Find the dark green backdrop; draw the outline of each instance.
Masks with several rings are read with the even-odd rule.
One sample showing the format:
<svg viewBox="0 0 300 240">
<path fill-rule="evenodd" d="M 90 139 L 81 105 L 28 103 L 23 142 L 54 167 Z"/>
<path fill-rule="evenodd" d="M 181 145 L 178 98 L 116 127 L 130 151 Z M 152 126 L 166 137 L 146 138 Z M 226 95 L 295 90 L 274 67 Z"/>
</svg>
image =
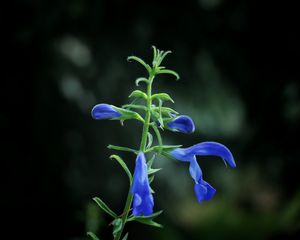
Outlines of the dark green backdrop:
<svg viewBox="0 0 300 240">
<path fill-rule="evenodd" d="M 30 235 L 29 239 L 85 239 L 85 232 L 91 230 L 97 232 L 102 239 L 111 239 L 110 218 L 103 215 L 90 200 L 95 196 L 100 196 L 120 213 L 123 206 L 128 186 L 126 177 L 118 165 L 107 157 L 113 152 L 105 148 L 109 143 L 128 146 L 137 146 L 140 140 L 141 125 L 127 121 L 124 128 L 117 122 L 91 120 L 90 111 L 95 103 L 110 103 L 118 106 L 128 102 L 127 96 L 134 88 L 134 78 L 146 75 L 141 66 L 125 61 L 128 55 L 135 54 L 150 62 L 152 44 L 163 50 L 172 50 L 173 54 L 167 57 L 164 65 L 179 72 L 181 79 L 177 82 L 166 76 L 157 79 L 154 85 L 155 91 L 167 91 L 175 99 L 175 108 L 180 112 L 191 116 L 196 123 L 196 133 L 189 136 L 165 132 L 164 137 L 166 143 L 188 146 L 198 142 L 212 140 L 221 142 L 230 148 L 236 158 L 237 168 L 233 170 L 225 167 L 219 158 L 203 158 L 199 159 L 206 180 L 218 189 L 213 201 L 198 204 L 193 194 L 193 182 L 188 173 L 188 165 L 163 159 L 155 163 L 163 169 L 154 181 L 156 210 L 165 209 L 158 221 L 165 225 L 164 229 L 158 230 L 136 223 L 127 225 L 130 232 L 129 239 L 169 239 L 176 240 L 191 239 L 295 239 L 300 226 L 299 218 L 300 206 L 298 137 L 300 116 L 299 55 L 297 33 L 297 8 L 286 2 L 208 0 L 164 1 L 124 1 L 44 0 L 40 1 L 17 1 L 10 10 L 6 25 L 13 33 L 8 40 L 13 46 L 6 60 L 12 67 L 7 78 L 3 80 L 8 84 L 8 90 L 3 90 L 3 109 L 12 111 L 13 115 L 0 114 L 6 146 L 3 151 L 5 187 L 2 195 L 3 205 L 8 217 L 4 218 L 11 234 Z M 135 156 L 123 154 L 132 170 Z"/>
</svg>

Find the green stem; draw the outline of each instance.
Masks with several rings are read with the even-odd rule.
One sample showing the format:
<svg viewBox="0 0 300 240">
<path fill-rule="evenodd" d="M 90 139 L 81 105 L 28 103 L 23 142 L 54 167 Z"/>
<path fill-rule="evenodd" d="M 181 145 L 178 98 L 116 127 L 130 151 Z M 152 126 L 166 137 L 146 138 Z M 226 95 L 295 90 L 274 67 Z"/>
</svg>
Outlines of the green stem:
<svg viewBox="0 0 300 240">
<path fill-rule="evenodd" d="M 150 122 L 151 116 L 151 109 L 152 101 L 151 96 L 152 88 L 152 84 L 154 77 L 154 76 L 152 73 L 149 77 L 149 82 L 147 85 L 147 108 L 146 112 L 145 121 L 143 127 L 142 137 L 140 147 L 140 151 L 143 151 L 143 153 L 146 149 L 147 136 L 149 129 Z"/>
<path fill-rule="evenodd" d="M 151 125 L 156 135 L 158 142 L 159 146 L 162 146 L 163 145 L 161 135 L 159 131 L 159 130 L 155 124 L 153 124 Z"/>
<path fill-rule="evenodd" d="M 152 71 L 149 76 L 149 81 L 147 84 L 147 102 L 145 119 L 143 127 L 141 142 L 139 151 L 145 152 L 146 149 L 147 137 L 149 130 L 150 123 L 151 117 L 151 109 L 152 101 L 151 97 L 152 93 L 152 83 L 155 75 Z M 120 239 L 125 226 L 130 209 L 132 203 L 133 197 L 129 189 L 126 202 L 123 213 L 122 220 L 122 227 L 121 229 L 115 237 L 114 240 L 118 240 Z"/>
</svg>

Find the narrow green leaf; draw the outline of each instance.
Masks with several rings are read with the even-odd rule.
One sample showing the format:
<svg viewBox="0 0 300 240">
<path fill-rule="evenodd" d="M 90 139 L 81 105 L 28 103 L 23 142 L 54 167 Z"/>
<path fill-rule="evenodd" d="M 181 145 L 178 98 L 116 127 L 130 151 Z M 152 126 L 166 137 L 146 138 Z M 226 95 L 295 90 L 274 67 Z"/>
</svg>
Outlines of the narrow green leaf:
<svg viewBox="0 0 300 240">
<path fill-rule="evenodd" d="M 113 228 L 113 236 L 116 237 L 116 236 L 122 229 L 122 220 L 121 218 L 117 218 L 112 222 Z"/>
<path fill-rule="evenodd" d="M 171 108 L 167 107 L 162 107 L 161 111 L 165 114 L 167 114 L 169 117 L 169 113 L 179 114 L 177 111 Z"/>
<path fill-rule="evenodd" d="M 146 149 L 150 148 L 152 145 L 153 141 L 153 137 L 151 133 L 149 131 L 147 134 L 147 144 Z"/>
<path fill-rule="evenodd" d="M 99 240 L 99 239 L 95 234 L 91 232 L 87 232 L 87 237 L 88 235 L 91 239 L 95 240 Z"/>
<path fill-rule="evenodd" d="M 112 211 L 100 198 L 96 197 L 94 197 L 93 200 L 97 203 L 99 207 L 111 216 L 115 218 L 117 218 L 117 214 Z"/>
<path fill-rule="evenodd" d="M 127 59 L 128 61 L 133 60 L 137 61 L 139 63 L 145 67 L 149 74 L 151 71 L 151 67 L 147 64 L 140 58 L 135 56 L 129 56 Z"/>
<path fill-rule="evenodd" d="M 159 59 L 158 65 L 160 65 L 165 57 L 169 54 L 173 52 L 169 51 L 165 51 L 167 52 L 161 51 Z"/>
<path fill-rule="evenodd" d="M 128 236 L 128 231 L 122 239 L 123 240 L 127 240 Z"/>
<path fill-rule="evenodd" d="M 149 177 L 149 183 L 150 185 L 153 181 L 155 176 L 153 175 Z"/>
<path fill-rule="evenodd" d="M 175 71 L 167 69 L 161 69 L 163 70 L 159 70 L 156 74 L 170 74 L 176 77 L 176 80 L 178 80 L 181 78 L 179 76 Z"/>
<path fill-rule="evenodd" d="M 149 216 L 133 216 L 126 220 L 129 221 L 137 221 L 144 224 L 150 225 L 156 227 L 162 228 L 163 227 L 162 225 L 158 223 L 153 221 L 154 217 L 155 218 L 163 212 L 164 211 L 161 211 L 157 212 Z"/>
<path fill-rule="evenodd" d="M 117 160 L 117 161 L 122 167 L 126 173 L 129 179 L 130 185 L 132 182 L 132 175 L 126 164 L 120 156 L 116 155 L 112 155 L 111 154 L 110 159 L 114 159 Z"/>
<path fill-rule="evenodd" d="M 126 104 L 121 107 L 123 108 L 130 109 L 134 108 L 132 109 L 140 109 L 146 111 L 147 111 L 147 107 L 143 106 L 145 105 L 131 104 Z"/>
<path fill-rule="evenodd" d="M 152 64 L 154 68 L 156 65 L 157 51 L 157 50 L 155 46 L 152 46 L 153 50 L 153 59 Z"/>
<path fill-rule="evenodd" d="M 172 101 L 170 102 L 174 103 L 174 100 L 166 93 L 160 93 L 152 95 L 152 100 L 157 99 L 161 100 L 162 101 Z"/>
<path fill-rule="evenodd" d="M 129 98 L 133 97 L 138 98 L 143 98 L 147 100 L 148 97 L 147 96 L 145 93 L 139 90 L 134 90 L 129 96 Z"/>
<path fill-rule="evenodd" d="M 153 194 L 155 194 L 155 192 L 151 187 L 150 185 L 150 192 Z"/>
<path fill-rule="evenodd" d="M 138 150 L 135 150 L 127 147 L 123 147 L 114 145 L 112 145 L 111 144 L 106 147 L 109 149 L 117 150 L 119 151 L 132 152 L 136 154 L 138 154 Z"/>
<path fill-rule="evenodd" d="M 148 175 L 153 174 L 161 170 L 162 168 L 155 169 L 151 168 L 148 170 Z"/>
<path fill-rule="evenodd" d="M 135 80 L 136 87 L 137 85 L 138 87 L 140 82 L 145 82 L 147 85 L 149 82 L 150 81 L 146 78 L 142 77 L 138 78 Z"/>
<path fill-rule="evenodd" d="M 157 155 L 156 152 L 147 163 L 148 168 L 151 169 L 152 166 L 155 159 Z"/>
<path fill-rule="evenodd" d="M 153 168 L 152 167 L 153 163 L 157 154 L 154 154 L 151 159 L 147 162 L 148 172 L 147 170 L 148 174 L 149 175 L 150 175 L 155 173 L 161 170 L 163 168 L 157 168 L 159 169 Z"/>
<path fill-rule="evenodd" d="M 147 221 L 141 220 L 137 220 L 137 221 L 142 223 L 148 225 L 159 228 L 163 228 L 163 225 L 158 223 L 154 221 Z"/>
</svg>

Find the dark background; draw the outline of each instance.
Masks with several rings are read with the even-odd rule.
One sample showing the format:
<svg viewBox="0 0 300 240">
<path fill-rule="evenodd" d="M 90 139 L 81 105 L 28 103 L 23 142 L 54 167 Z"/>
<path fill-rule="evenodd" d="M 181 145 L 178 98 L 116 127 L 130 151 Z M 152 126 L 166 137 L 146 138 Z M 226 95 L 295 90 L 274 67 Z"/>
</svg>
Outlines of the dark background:
<svg viewBox="0 0 300 240">
<path fill-rule="evenodd" d="M 86 239 L 85 231 L 94 231 L 103 239 L 111 239 L 110 218 L 104 215 L 91 201 L 92 197 L 99 196 L 118 212 L 122 211 L 128 187 L 126 177 L 118 165 L 107 157 L 113 153 L 105 147 L 109 144 L 137 147 L 140 140 L 141 126 L 134 122 L 126 122 L 124 128 L 114 121 L 93 121 L 90 116 L 90 109 L 97 103 L 108 103 L 119 106 L 129 101 L 127 97 L 134 88 L 134 79 L 145 75 L 144 69 L 136 64 L 127 62 L 125 57 L 135 54 L 151 62 L 152 44 L 163 50 L 172 50 L 173 54 L 166 58 L 164 65 L 179 72 L 181 79 L 177 82 L 167 75 L 155 80 L 154 91 L 168 91 L 175 101 L 175 107 L 180 113 L 190 115 L 196 123 L 196 133 L 187 135 L 164 132 L 164 141 L 169 144 L 182 144 L 186 146 L 209 140 L 219 141 L 229 147 L 235 156 L 237 168 L 233 170 L 225 167 L 219 158 L 199 158 L 205 179 L 218 190 L 212 201 L 198 204 L 193 194 L 193 182 L 188 173 L 188 166 L 162 158 L 155 166 L 163 168 L 154 181 L 156 210 L 164 209 L 164 213 L 156 220 L 164 225 L 164 229 L 155 229 L 136 223 L 128 224 L 129 239 L 295 239 L 300 228 L 299 149 L 300 94 L 299 77 L 299 41 L 297 37 L 299 9 L 290 2 L 205 0 L 191 1 L 86 1 L 82 0 L 44 1 L 17 1 L 12 4 L 4 24 L 11 34 L 3 37 L 10 44 L 5 62 L 10 67 L 3 70 L 8 73 L 3 81 L 8 88 L 2 88 L 2 111 L 0 120 L 4 142 L 2 153 L 3 177 L 4 187 L 1 194 L 3 210 L 2 218 L 6 224 L 2 234 L 10 234 L 12 239 L 28 236 L 32 239 Z M 121 154 L 132 170 L 134 163 L 134 155 Z"/>
</svg>

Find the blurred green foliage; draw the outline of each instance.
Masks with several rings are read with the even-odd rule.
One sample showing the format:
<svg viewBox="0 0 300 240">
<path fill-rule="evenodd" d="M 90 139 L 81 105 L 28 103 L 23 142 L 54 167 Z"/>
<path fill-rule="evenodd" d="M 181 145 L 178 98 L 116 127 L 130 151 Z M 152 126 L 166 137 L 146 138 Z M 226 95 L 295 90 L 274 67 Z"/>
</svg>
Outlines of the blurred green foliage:
<svg viewBox="0 0 300 240">
<path fill-rule="evenodd" d="M 23 180 L 9 189 L 11 197 L 26 196 L 21 205 L 11 202 L 14 210 L 24 209 L 32 219 L 26 230 L 39 229 L 47 239 L 85 239 L 86 231 L 99 232 L 103 239 L 110 239 L 111 227 L 109 221 L 91 202 L 92 197 L 99 196 L 120 212 L 124 203 L 128 186 L 126 176 L 115 162 L 109 160 L 108 156 L 113 153 L 105 147 L 109 144 L 132 146 L 139 144 L 139 124 L 126 122 L 126 129 L 116 122 L 91 120 L 90 111 L 94 104 L 102 102 L 121 105 L 127 102 L 128 94 L 134 89 L 134 79 L 147 74 L 140 67 L 126 62 L 127 55 L 135 54 L 149 61 L 152 44 L 163 50 L 172 50 L 173 54 L 167 59 L 166 65 L 178 72 L 182 78 L 177 83 L 162 75 L 154 84 L 154 91 L 167 90 L 175 101 L 175 108 L 182 114 L 190 115 L 196 123 L 196 134 L 189 136 L 165 132 L 165 141 L 169 144 L 183 144 L 188 146 L 201 141 L 212 140 L 222 142 L 232 150 L 237 164 L 237 170 L 223 169 L 223 163 L 216 158 L 205 158 L 199 159 L 206 179 L 217 188 L 217 194 L 212 201 L 198 205 L 191 189 L 193 184 L 187 173 L 189 166 L 162 158 L 155 166 L 163 168 L 154 182 L 156 210 L 165 209 L 159 220 L 166 227 L 162 230 L 154 230 L 138 224 L 129 224 L 130 233 L 128 239 L 138 239 L 143 236 L 147 239 L 295 239 L 300 227 L 299 216 L 300 211 L 299 162 L 298 139 L 300 116 L 300 90 L 298 65 L 294 58 L 299 59 L 295 8 L 290 4 L 247 1 L 204 0 L 179 2 L 149 1 L 85 1 L 81 0 L 45 1 L 19 1 L 13 11 L 20 20 L 12 27 L 14 31 L 12 40 L 19 57 L 13 62 L 19 66 L 11 73 L 12 87 L 15 79 L 22 79 L 22 84 L 14 92 L 26 100 L 18 102 L 18 106 L 27 110 L 27 116 L 19 126 L 26 137 L 25 145 L 18 143 L 28 159 L 19 163 L 11 176 L 22 176 Z M 135 157 L 125 153 L 122 157 L 132 169 Z M 12 152 L 12 157 L 24 158 L 24 153 Z M 1 116 L 1 123 L 11 125 L 9 119 Z M 21 228 L 19 222 L 14 229 Z"/>
</svg>

